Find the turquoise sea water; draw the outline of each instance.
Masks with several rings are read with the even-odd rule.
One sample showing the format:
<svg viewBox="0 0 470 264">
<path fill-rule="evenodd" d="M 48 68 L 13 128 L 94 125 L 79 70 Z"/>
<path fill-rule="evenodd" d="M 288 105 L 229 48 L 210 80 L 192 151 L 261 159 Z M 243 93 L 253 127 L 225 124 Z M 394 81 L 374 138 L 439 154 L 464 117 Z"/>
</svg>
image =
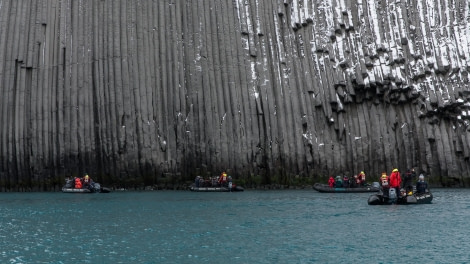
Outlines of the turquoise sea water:
<svg viewBox="0 0 470 264">
<path fill-rule="evenodd" d="M 416 205 L 368 206 L 367 199 L 370 194 L 325 194 L 310 190 L 259 191 L 249 190 L 238 193 L 195 193 L 187 191 L 120 192 L 105 194 L 21 193 L 0 193 L 0 263 L 469 263 L 470 228 L 470 190 L 460 189 L 436 189 L 433 193 L 435 198 L 432 204 Z"/>
</svg>

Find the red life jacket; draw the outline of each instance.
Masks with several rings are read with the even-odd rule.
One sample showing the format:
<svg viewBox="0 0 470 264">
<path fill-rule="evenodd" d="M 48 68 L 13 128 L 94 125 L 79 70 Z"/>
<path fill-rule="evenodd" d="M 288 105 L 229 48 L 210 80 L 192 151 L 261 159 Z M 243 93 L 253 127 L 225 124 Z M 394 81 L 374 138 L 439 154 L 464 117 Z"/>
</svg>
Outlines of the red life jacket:
<svg viewBox="0 0 470 264">
<path fill-rule="evenodd" d="M 76 178 L 75 181 L 75 188 L 77 189 L 81 189 L 82 188 L 82 184 L 80 179 L 78 178 Z"/>
<path fill-rule="evenodd" d="M 335 181 L 333 177 L 330 177 L 328 183 L 330 187 L 333 187 L 335 183 Z"/>
</svg>

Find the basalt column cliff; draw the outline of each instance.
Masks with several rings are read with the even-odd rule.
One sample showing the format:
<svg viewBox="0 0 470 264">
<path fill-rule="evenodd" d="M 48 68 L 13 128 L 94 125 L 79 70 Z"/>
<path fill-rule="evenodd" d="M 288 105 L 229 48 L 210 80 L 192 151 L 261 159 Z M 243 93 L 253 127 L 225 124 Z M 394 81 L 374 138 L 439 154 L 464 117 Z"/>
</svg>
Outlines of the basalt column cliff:
<svg viewBox="0 0 470 264">
<path fill-rule="evenodd" d="M 469 85 L 470 55 L 470 9 L 468 0 L 222 0 L 0 0 L 0 190 L 47 190 L 60 188 L 65 177 L 86 172 L 105 184 L 135 184 L 150 185 L 171 179 L 178 181 L 191 180 L 196 174 L 215 175 L 226 169 L 236 179 L 259 176 L 263 183 L 289 183 L 292 179 L 356 173 L 363 170 L 372 178 L 396 168 L 402 171 L 412 167 L 444 185 L 468 186 L 470 179 Z"/>
</svg>

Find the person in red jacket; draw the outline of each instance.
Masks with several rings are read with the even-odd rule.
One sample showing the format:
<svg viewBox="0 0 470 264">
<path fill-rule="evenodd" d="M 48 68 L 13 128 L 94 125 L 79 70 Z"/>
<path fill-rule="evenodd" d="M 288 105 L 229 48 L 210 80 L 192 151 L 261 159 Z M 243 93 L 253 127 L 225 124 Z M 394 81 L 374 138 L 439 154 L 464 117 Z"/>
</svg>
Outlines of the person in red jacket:
<svg viewBox="0 0 470 264">
<path fill-rule="evenodd" d="M 390 188 L 395 188 L 397 196 L 400 192 L 400 188 L 402 180 L 401 177 L 400 173 L 397 168 L 393 169 L 391 174 L 389 178 L 389 182 Z"/>
<path fill-rule="evenodd" d="M 75 180 L 75 189 L 81 189 L 82 187 L 82 183 L 80 178 L 78 177 L 76 177 Z"/>
<path fill-rule="evenodd" d="M 328 181 L 328 185 L 332 188 L 333 188 L 335 184 L 335 180 L 331 175 Z"/>
</svg>

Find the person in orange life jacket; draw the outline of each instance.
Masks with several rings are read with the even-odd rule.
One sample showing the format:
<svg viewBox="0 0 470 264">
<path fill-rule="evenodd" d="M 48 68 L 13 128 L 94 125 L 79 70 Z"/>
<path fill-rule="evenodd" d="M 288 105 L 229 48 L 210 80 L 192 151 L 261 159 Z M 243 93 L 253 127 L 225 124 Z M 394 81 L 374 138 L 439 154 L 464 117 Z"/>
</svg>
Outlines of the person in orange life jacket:
<svg viewBox="0 0 470 264">
<path fill-rule="evenodd" d="M 219 183 L 221 186 L 225 185 L 225 184 L 227 181 L 227 176 L 226 172 L 224 172 L 220 175 L 219 179 Z"/>
<path fill-rule="evenodd" d="M 402 180 L 401 177 L 400 173 L 397 168 L 393 169 L 391 174 L 389 178 L 389 182 L 390 188 L 395 188 L 397 195 L 400 194 L 400 188 Z"/>
<path fill-rule="evenodd" d="M 75 180 L 75 189 L 81 189 L 82 187 L 82 183 L 80 178 L 76 177 Z"/>
<path fill-rule="evenodd" d="M 335 183 L 335 178 L 334 180 L 333 176 L 330 176 L 329 181 L 328 179 L 328 184 L 332 189 L 334 187 Z"/>
</svg>

